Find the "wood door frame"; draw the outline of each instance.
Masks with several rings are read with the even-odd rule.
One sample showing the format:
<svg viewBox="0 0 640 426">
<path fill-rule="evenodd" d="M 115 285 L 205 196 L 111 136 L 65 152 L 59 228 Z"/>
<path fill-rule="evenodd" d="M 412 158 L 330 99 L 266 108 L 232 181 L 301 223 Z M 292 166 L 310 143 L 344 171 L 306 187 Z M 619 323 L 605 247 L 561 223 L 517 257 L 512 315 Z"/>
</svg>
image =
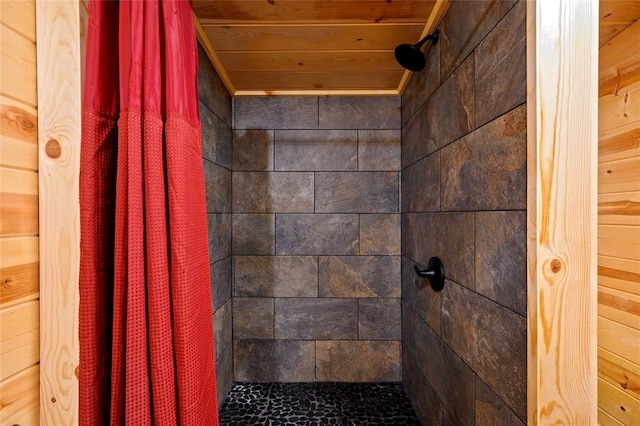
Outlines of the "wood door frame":
<svg viewBox="0 0 640 426">
<path fill-rule="evenodd" d="M 597 113 L 598 3 L 576 0 L 527 0 L 528 158 L 528 420 L 529 424 L 548 424 L 558 420 L 568 424 L 595 424 L 597 420 L 596 300 L 597 292 Z M 75 374 L 78 363 L 78 343 L 77 339 L 79 244 L 78 191 L 83 25 L 77 0 L 57 0 L 36 2 L 37 27 L 40 181 L 41 373 L 41 424 L 77 424 L 78 392 Z M 54 61 L 63 52 L 64 60 Z"/>
</svg>

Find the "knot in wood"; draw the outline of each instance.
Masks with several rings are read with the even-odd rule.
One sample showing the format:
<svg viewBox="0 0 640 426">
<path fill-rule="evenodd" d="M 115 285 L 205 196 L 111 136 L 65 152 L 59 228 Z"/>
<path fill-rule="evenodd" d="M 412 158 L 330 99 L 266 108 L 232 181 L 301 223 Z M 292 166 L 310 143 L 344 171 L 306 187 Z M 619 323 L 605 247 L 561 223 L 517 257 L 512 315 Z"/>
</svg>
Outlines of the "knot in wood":
<svg viewBox="0 0 640 426">
<path fill-rule="evenodd" d="M 61 151 L 62 151 L 60 143 L 55 139 L 51 139 L 46 143 L 45 148 L 45 153 L 46 153 L 48 157 L 55 159 L 55 158 L 59 158 L 61 155 Z"/>
<path fill-rule="evenodd" d="M 553 259 L 551 262 L 551 270 L 553 273 L 557 273 L 561 270 L 562 266 L 562 265 L 561 261 L 557 259 Z"/>
</svg>

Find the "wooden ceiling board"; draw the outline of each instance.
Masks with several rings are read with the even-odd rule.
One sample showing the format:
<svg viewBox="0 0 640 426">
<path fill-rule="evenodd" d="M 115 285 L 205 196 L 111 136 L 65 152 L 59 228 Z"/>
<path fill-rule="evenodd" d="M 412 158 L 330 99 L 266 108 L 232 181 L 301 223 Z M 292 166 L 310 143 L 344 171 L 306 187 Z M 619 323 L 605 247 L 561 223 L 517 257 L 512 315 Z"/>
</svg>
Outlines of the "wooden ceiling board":
<svg viewBox="0 0 640 426">
<path fill-rule="evenodd" d="M 435 0 L 259 0 L 193 0 L 193 9 L 203 25 L 215 23 L 325 23 L 329 22 L 340 23 L 421 22 L 426 22 L 436 2 Z"/>
<path fill-rule="evenodd" d="M 600 18 L 599 23 L 599 44 L 601 47 L 610 41 L 625 29 L 640 18 L 640 0 L 600 0 L 599 7 L 600 5 L 599 14 Z"/>
<path fill-rule="evenodd" d="M 270 92 L 276 92 L 293 90 L 298 91 L 309 89 L 314 90 L 389 90 L 389 87 L 395 87 L 402 76 L 403 71 L 380 71 L 376 72 L 352 72 L 330 73 L 299 73 L 265 72 L 260 73 L 250 72 L 230 72 L 229 76 L 234 82 L 237 91 L 249 91 L 264 90 Z"/>
<path fill-rule="evenodd" d="M 203 25 L 204 31 L 216 52 L 239 51 L 307 51 L 328 50 L 393 50 L 398 44 L 419 40 L 424 26 L 419 24 L 380 24 L 332 25 L 220 25 L 213 26 Z"/>
</svg>

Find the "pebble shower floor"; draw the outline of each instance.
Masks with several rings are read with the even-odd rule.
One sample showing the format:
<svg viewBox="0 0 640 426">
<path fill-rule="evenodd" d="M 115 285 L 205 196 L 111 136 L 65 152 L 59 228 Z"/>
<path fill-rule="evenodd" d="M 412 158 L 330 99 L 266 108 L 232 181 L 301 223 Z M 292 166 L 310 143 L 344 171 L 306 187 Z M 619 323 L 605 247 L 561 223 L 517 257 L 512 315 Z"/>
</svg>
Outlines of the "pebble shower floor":
<svg viewBox="0 0 640 426">
<path fill-rule="evenodd" d="M 275 426 L 363 425 L 420 425 L 412 408 L 411 404 L 400 383 L 238 383 L 233 386 L 219 414 L 220 426 L 264 425 Z"/>
</svg>

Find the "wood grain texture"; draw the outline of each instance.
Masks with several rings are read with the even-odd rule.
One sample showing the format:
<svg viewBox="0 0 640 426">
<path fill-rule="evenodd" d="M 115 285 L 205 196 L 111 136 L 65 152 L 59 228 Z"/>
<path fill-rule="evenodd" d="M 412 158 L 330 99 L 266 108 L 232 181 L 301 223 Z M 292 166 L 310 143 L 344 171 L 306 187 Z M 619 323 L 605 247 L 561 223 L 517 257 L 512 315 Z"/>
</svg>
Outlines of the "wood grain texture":
<svg viewBox="0 0 640 426">
<path fill-rule="evenodd" d="M 634 226 L 600 225 L 598 228 L 598 249 L 599 253 L 623 259 L 635 260 L 636 261 L 640 260 L 640 227 Z"/>
<path fill-rule="evenodd" d="M 599 224 L 619 225 L 636 226 L 640 226 L 640 191 L 634 192 L 622 192 L 610 194 L 600 194 L 598 205 L 599 214 L 598 219 Z"/>
<path fill-rule="evenodd" d="M 557 2 L 527 2 L 528 68 L 528 96 L 529 118 L 528 149 L 529 181 L 534 180 L 528 187 L 528 336 L 528 424 L 594 424 L 597 418 L 596 325 L 596 237 L 597 209 L 597 46 L 598 6 L 596 2 L 565 1 Z"/>
<path fill-rule="evenodd" d="M 37 363 L 39 356 L 39 305 L 38 301 L 30 301 L 0 311 L 0 354 L 2 361 L 0 368 L 0 380 L 4 380 L 9 377 Z"/>
<path fill-rule="evenodd" d="M 600 139 L 606 139 L 633 131 L 640 127 L 640 80 L 619 89 L 616 94 L 608 94 L 599 98 L 599 110 L 600 112 L 598 122 Z"/>
<path fill-rule="evenodd" d="M 640 400 L 634 398 L 618 389 L 603 379 L 599 378 L 598 383 L 599 407 L 613 417 L 625 425 L 630 426 L 636 426 L 640 425 Z"/>
<path fill-rule="evenodd" d="M 600 51 L 599 72 L 599 96 L 610 94 L 615 94 L 622 87 L 628 86 L 629 84 L 640 80 L 640 43 L 637 42 L 640 38 L 640 19 L 625 29 L 611 40 L 601 47 Z"/>
<path fill-rule="evenodd" d="M 637 128 L 633 128 L 627 132 L 626 132 L 606 138 L 600 137 L 599 142 L 599 163 L 627 158 L 635 156 L 640 156 L 640 126 Z"/>
<path fill-rule="evenodd" d="M 79 202 L 78 186 L 80 134 L 81 90 L 81 26 L 80 11 L 84 10 L 77 1 L 36 2 L 37 30 L 39 155 L 40 173 L 40 211 L 47 213 L 40 215 L 40 280 L 43 284 L 40 291 L 42 332 L 40 370 L 40 424 L 77 424 L 78 384 L 74 372 L 78 364 L 78 317 Z M 45 145 L 54 138 L 60 145 L 60 155 L 52 159 L 45 153 Z"/>
<path fill-rule="evenodd" d="M 38 425 L 39 417 L 39 369 L 38 365 L 34 365 L 0 383 L 0 424 L 7 425 Z"/>
<path fill-rule="evenodd" d="M 624 426 L 624 424 L 615 419 L 615 418 L 605 411 L 600 408 L 598 410 L 598 424 L 601 426 Z"/>
<path fill-rule="evenodd" d="M 609 351 L 603 348 L 598 348 L 598 371 L 599 377 L 609 382 L 619 389 L 629 394 L 636 399 L 640 399 L 640 365 L 636 364 Z"/>
<path fill-rule="evenodd" d="M 0 166 L 24 169 L 33 171 L 37 171 L 37 113 L 36 109 L 23 103 L 8 98 L 0 95 Z"/>
<path fill-rule="evenodd" d="M 37 299 L 39 290 L 38 269 L 38 237 L 6 237 L 0 238 L 0 272 L 0 310 L 27 300 Z"/>
<path fill-rule="evenodd" d="M 403 75 L 403 71 L 351 72 L 344 72 L 339 75 L 330 72 L 324 73 L 300 73 L 266 72 L 257 73 L 249 71 L 250 72 L 230 72 L 229 76 L 234 82 L 235 86 L 239 91 L 252 90 L 266 90 L 270 91 L 293 90 L 307 90 L 311 88 L 318 90 L 384 90 L 397 84 Z"/>
<path fill-rule="evenodd" d="M 0 72 L 2 76 L 2 87 L 1 91 L 2 95 L 6 96 L 25 103 L 31 106 L 35 106 L 37 101 L 36 87 L 33 83 L 36 78 L 36 50 L 35 43 L 14 31 L 3 24 L 0 24 Z"/>
<path fill-rule="evenodd" d="M 31 41 L 35 42 L 36 31 L 35 12 L 35 0 L 4 0 L 0 2 L 0 22 Z"/>
<path fill-rule="evenodd" d="M 603 286 L 620 290 L 636 295 L 640 295 L 640 262 L 632 260 L 616 258 L 617 257 L 604 256 L 601 252 L 598 257 L 598 264 L 599 286 Z"/>
<path fill-rule="evenodd" d="M 598 317 L 598 345 L 602 348 L 614 353 L 627 360 L 636 364 L 640 364 L 638 358 L 638 342 L 640 342 L 640 331 L 603 317 Z"/>
<path fill-rule="evenodd" d="M 599 316 L 615 321 L 640 331 L 640 296 L 635 295 L 628 293 L 605 287 L 600 287 L 598 293 L 598 312 Z"/>
</svg>

